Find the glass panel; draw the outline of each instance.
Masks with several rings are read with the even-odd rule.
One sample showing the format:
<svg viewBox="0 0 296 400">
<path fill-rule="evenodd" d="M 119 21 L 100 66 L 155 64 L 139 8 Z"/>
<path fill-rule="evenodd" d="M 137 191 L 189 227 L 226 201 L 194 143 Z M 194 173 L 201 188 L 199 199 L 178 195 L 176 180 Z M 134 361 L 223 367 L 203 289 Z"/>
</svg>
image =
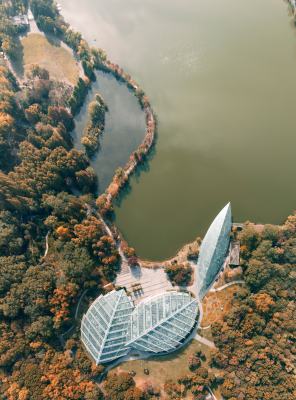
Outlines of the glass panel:
<svg viewBox="0 0 296 400">
<path fill-rule="evenodd" d="M 210 286 L 211 286 L 222 266 L 229 246 L 232 221 L 231 207 L 229 202 L 222 210 L 213 221 L 204 238 L 201 245 L 197 267 L 197 286 L 199 297 L 203 298 Z"/>
</svg>

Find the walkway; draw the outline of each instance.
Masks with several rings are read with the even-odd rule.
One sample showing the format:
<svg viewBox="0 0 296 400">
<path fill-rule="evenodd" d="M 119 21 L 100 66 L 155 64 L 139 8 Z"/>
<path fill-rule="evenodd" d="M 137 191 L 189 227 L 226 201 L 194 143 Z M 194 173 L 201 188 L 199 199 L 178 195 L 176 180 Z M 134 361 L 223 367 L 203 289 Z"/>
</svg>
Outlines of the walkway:
<svg viewBox="0 0 296 400">
<path fill-rule="evenodd" d="M 207 387 L 208 390 L 211 396 L 211 400 L 218 400 L 216 396 L 214 394 L 210 387 Z"/>
<path fill-rule="evenodd" d="M 29 33 L 37 33 L 45 36 L 43 32 L 40 31 L 35 20 L 32 12 L 30 8 L 28 10 L 28 16 L 30 13 L 29 24 L 30 26 Z"/>
<path fill-rule="evenodd" d="M 158 268 L 156 269 L 140 267 L 141 266 L 130 267 L 128 261 L 121 248 L 119 243 L 117 247 L 121 260 L 121 268 L 114 282 L 115 285 L 125 287 L 131 293 L 131 297 L 135 304 L 147 297 L 163 293 L 165 291 L 174 289 L 163 268 Z M 88 215 L 95 214 L 101 221 L 107 234 L 117 243 L 110 228 L 104 220 L 100 213 L 92 209 L 91 206 L 86 204 L 88 211 Z M 142 290 L 133 291 L 133 285 L 140 285 Z"/>
<path fill-rule="evenodd" d="M 245 281 L 241 280 L 237 280 L 237 281 L 230 282 L 218 288 L 211 288 L 209 292 L 218 292 L 224 290 L 224 289 L 233 285 L 241 284 L 245 284 Z"/>
<path fill-rule="evenodd" d="M 188 290 L 194 294 L 197 299 L 199 297 L 197 279 L 198 281 L 197 266 L 197 262 L 192 261 L 188 261 L 193 271 L 192 278 L 192 285 L 187 288 Z"/>
<path fill-rule="evenodd" d="M 211 324 L 205 327 L 201 327 L 200 325 L 199 329 L 202 330 L 206 330 L 211 328 Z"/>
<path fill-rule="evenodd" d="M 120 243 L 118 244 L 117 245 L 117 249 L 121 259 L 121 268 L 120 273 L 116 276 L 122 276 L 129 275 L 131 272 L 128 262 L 128 261 L 121 248 Z M 99 218 L 103 225 L 106 233 L 107 233 L 109 237 L 111 237 L 114 241 L 116 244 L 116 240 L 111 230 L 103 218 L 98 211 L 91 210 Z M 88 204 L 87 207 L 91 207 Z M 118 284 L 117 281 L 116 284 Z"/>
<path fill-rule="evenodd" d="M 195 336 L 195 340 L 196 340 L 205 345 L 213 349 L 216 349 L 216 347 L 214 343 L 214 342 L 211 341 L 206 338 L 201 336 L 197 333 Z"/>
<path fill-rule="evenodd" d="M 130 293 L 133 300 L 136 304 L 140 301 L 147 297 L 153 296 L 165 292 L 165 291 L 174 289 L 171 283 L 168 279 L 164 269 L 160 268 L 156 269 L 150 269 L 138 267 L 131 267 L 127 266 L 123 261 L 122 266 L 120 273 L 116 276 L 115 284 L 119 286 L 125 286 Z M 141 285 L 141 290 L 134 292 L 132 286 L 136 284 Z"/>
<path fill-rule="evenodd" d="M 75 320 L 77 320 L 80 306 L 82 300 L 89 289 L 85 289 L 81 296 L 80 297 L 80 298 L 76 307 L 75 316 Z"/>
</svg>

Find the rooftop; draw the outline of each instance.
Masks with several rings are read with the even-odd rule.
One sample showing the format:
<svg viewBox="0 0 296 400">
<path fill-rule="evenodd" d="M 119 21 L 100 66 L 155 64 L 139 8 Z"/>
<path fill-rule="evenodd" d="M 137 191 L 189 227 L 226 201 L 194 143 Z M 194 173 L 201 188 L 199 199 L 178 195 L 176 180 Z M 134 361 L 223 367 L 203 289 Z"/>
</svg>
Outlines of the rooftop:
<svg viewBox="0 0 296 400">
<path fill-rule="evenodd" d="M 83 317 L 81 328 L 81 339 L 88 352 L 96 364 L 109 362 L 127 355 L 131 349 L 151 353 L 167 353 L 179 347 L 194 327 L 198 313 L 197 301 L 189 293 L 173 291 L 164 293 L 145 300 L 135 307 L 130 298 L 123 289 L 117 291 L 113 291 L 104 296 L 97 297 Z"/>
<path fill-rule="evenodd" d="M 14 24 L 14 25 L 21 26 L 28 26 L 29 24 L 29 20 L 27 15 L 17 15 L 19 16 L 14 16 L 12 19 L 12 20 Z"/>
<path fill-rule="evenodd" d="M 227 252 L 229 248 L 231 228 L 232 228 L 232 216 L 230 203 L 228 203 L 220 212 L 216 217 L 209 228 L 202 242 L 196 269 L 197 275 L 196 282 L 199 299 L 202 299 L 215 280 L 223 265 Z"/>
<path fill-rule="evenodd" d="M 142 351 L 155 353 L 171 351 L 180 346 L 183 341 L 193 328 L 196 321 L 198 311 L 198 307 L 196 299 L 192 298 L 189 293 L 182 292 L 170 291 L 147 299 L 138 304 L 131 316 L 128 332 L 127 344 Z"/>
<path fill-rule="evenodd" d="M 132 302 L 123 289 L 118 291 L 113 291 L 105 295 L 101 295 L 93 302 L 85 315 L 83 316 L 81 328 L 81 339 L 90 355 L 97 364 L 111 361 L 127 354 L 129 350 L 125 345 L 129 320 L 134 307 Z"/>
<path fill-rule="evenodd" d="M 229 265 L 232 266 L 239 266 L 240 264 L 240 242 L 238 241 L 231 241 L 230 246 L 230 254 Z"/>
</svg>

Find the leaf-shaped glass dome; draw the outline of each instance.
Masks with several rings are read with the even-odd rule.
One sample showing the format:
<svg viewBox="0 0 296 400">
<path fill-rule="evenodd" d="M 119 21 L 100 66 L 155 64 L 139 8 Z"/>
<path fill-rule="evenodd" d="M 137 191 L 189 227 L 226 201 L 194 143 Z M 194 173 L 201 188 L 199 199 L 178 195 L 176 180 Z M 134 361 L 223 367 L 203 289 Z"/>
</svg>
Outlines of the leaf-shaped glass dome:
<svg viewBox="0 0 296 400">
<path fill-rule="evenodd" d="M 144 356 L 142 353 L 166 353 L 174 350 L 182 345 L 195 326 L 198 314 L 198 300 L 194 298 L 187 292 L 169 291 L 144 299 L 135 307 L 130 297 L 126 294 L 125 290 L 121 289 L 99 297 L 93 302 L 82 320 L 81 331 L 81 339 L 86 349 L 96 363 L 106 363 L 122 357 L 128 354 L 130 350 L 135 349 L 139 352 L 138 357 Z M 196 269 L 196 292 L 198 299 L 202 299 L 214 281 L 222 266 L 229 246 L 232 221 L 230 203 L 222 209 L 212 223 L 203 240 Z"/>
<path fill-rule="evenodd" d="M 97 364 L 111 361 L 127 354 L 130 349 L 125 346 L 129 319 L 134 307 L 131 300 L 123 289 L 118 291 L 113 291 L 105 295 L 101 295 L 92 303 L 87 312 L 83 317 L 81 328 L 81 339 L 88 352 Z"/>
<path fill-rule="evenodd" d="M 197 279 L 196 281 L 198 297 L 202 299 L 214 281 L 222 266 L 229 247 L 232 222 L 231 206 L 229 202 L 220 212 L 213 221 L 204 238 L 201 245 L 196 272 Z"/>
<path fill-rule="evenodd" d="M 131 316 L 127 338 L 127 346 L 146 352 L 161 353 L 171 351 L 180 346 L 186 337 L 188 336 L 195 324 L 198 311 L 197 301 L 189 293 L 171 291 L 156 296 L 143 301 L 137 305 Z"/>
</svg>

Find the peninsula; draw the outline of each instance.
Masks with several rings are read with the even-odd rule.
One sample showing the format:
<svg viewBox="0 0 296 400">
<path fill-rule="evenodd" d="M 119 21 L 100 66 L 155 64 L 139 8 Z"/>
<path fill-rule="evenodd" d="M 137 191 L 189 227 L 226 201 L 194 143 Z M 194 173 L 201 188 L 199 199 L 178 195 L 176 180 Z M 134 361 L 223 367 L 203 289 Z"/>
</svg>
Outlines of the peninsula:
<svg viewBox="0 0 296 400">
<path fill-rule="evenodd" d="M 114 210 L 130 190 L 130 182 L 147 172 L 158 146 L 158 122 L 150 99 L 128 72 L 107 58 L 105 51 L 88 43 L 61 15 L 63 6 L 51 0 L 3 0 L 0 6 L 0 288 L 0 398 L 6 400 L 132 400 L 166 399 L 294 400 L 296 396 L 295 314 L 296 216 L 291 214 L 281 225 L 238 223 L 232 215 L 231 205 L 223 203 L 216 211 L 205 235 L 183 246 L 175 256 L 159 261 L 141 259 L 118 227 Z M 115 150 L 105 157 L 101 173 L 113 178 L 103 186 L 93 165 L 103 153 L 104 141 L 112 133 L 112 111 L 125 108 L 115 102 L 124 99 L 143 119 L 143 129 L 134 129 L 135 125 L 125 125 L 137 137 L 127 145 L 124 140 L 117 151 L 126 155 L 126 161 L 108 163 L 108 158 L 115 157 Z M 110 96 L 109 85 L 125 97 Z"/>
</svg>

